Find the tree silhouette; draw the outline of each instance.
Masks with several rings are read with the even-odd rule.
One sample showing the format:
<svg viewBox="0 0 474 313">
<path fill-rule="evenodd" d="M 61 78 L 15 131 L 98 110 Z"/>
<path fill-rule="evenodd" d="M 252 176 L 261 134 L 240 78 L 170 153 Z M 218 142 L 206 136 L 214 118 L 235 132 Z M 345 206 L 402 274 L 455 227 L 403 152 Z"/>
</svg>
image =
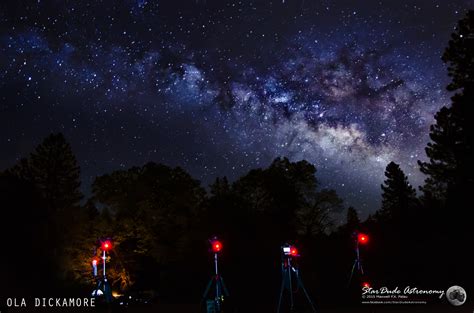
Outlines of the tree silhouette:
<svg viewBox="0 0 474 313">
<path fill-rule="evenodd" d="M 80 170 L 75 157 L 69 144 L 61 133 L 52 134 L 45 138 L 42 143 L 38 145 L 28 159 L 23 159 L 15 166 L 10 171 L 16 175 L 32 182 L 36 187 L 48 205 L 52 214 L 71 214 L 70 209 L 79 207 L 79 203 L 83 196 L 79 189 L 80 185 Z"/>
<path fill-rule="evenodd" d="M 361 222 L 357 212 L 354 207 L 349 207 L 347 211 L 347 213 L 346 224 L 349 231 L 352 231 L 358 228 Z"/>
<path fill-rule="evenodd" d="M 448 90 L 453 91 L 458 91 L 462 93 L 471 92 L 474 85 L 474 77 L 472 74 L 474 71 L 473 51 L 474 35 L 474 11 L 470 10 L 462 20 L 460 20 L 456 29 L 457 33 L 453 33 L 446 49 L 441 59 L 448 64 L 448 75 L 452 78 L 452 82 L 448 86 Z"/>
<path fill-rule="evenodd" d="M 268 234 L 275 233 L 279 235 L 270 238 L 278 242 L 290 238 L 295 237 L 296 232 L 294 227 L 296 215 L 296 211 L 309 206 L 315 198 L 317 190 L 316 168 L 311 164 L 306 161 L 291 162 L 286 158 L 276 158 L 268 168 L 252 170 L 247 174 L 238 179 L 233 185 L 233 190 L 241 201 L 243 210 L 249 210 L 249 216 L 254 217 L 258 220 L 261 226 L 260 228 L 263 232 Z"/>
<path fill-rule="evenodd" d="M 218 178 L 209 186 L 210 195 L 205 206 L 207 210 L 205 219 L 207 223 L 206 227 L 208 232 L 208 236 L 225 233 L 237 233 L 242 226 L 248 221 L 248 215 L 246 215 L 247 211 L 241 208 L 234 192 L 226 177 Z"/>
<path fill-rule="evenodd" d="M 80 218 L 80 201 L 83 196 L 79 189 L 80 185 L 80 170 L 75 157 L 69 144 L 61 133 L 48 135 L 35 149 L 28 158 L 23 159 L 16 165 L 6 172 L 32 184 L 42 200 L 46 208 L 48 240 L 42 244 L 46 250 L 51 252 L 51 260 L 58 264 L 56 273 L 64 279 L 68 271 L 64 264 L 67 257 L 65 249 L 77 230 L 81 227 L 78 222 Z"/>
<path fill-rule="evenodd" d="M 343 201 L 334 190 L 325 189 L 316 193 L 313 199 L 309 199 L 308 203 L 296 210 L 296 230 L 298 234 L 307 237 L 316 236 L 327 233 L 332 230 L 334 224 L 332 220 L 332 214 L 343 210 Z"/>
<path fill-rule="evenodd" d="M 200 184 L 181 168 L 171 168 L 161 164 L 149 163 L 141 167 L 134 167 L 124 171 L 117 171 L 96 178 L 93 184 L 93 199 L 110 211 L 112 220 L 109 228 L 103 230 L 103 236 L 109 235 L 114 237 L 115 246 L 113 257 L 117 266 L 111 274 L 113 280 L 120 282 L 122 288 L 130 287 L 129 283 L 134 281 L 141 287 L 148 286 L 154 283 L 159 266 L 165 266 L 183 259 L 190 246 L 193 239 L 193 226 L 199 224 L 201 203 L 203 202 L 205 193 Z"/>
<path fill-rule="evenodd" d="M 227 195 L 230 191 L 230 185 L 228 181 L 227 177 L 219 178 L 218 176 L 214 182 L 214 183 L 210 185 L 210 192 L 212 196 L 216 196 Z"/>
<path fill-rule="evenodd" d="M 387 166 L 385 172 L 386 179 L 381 186 L 382 192 L 382 205 L 381 209 L 378 213 L 378 217 L 382 220 L 388 220 L 401 221 L 402 218 L 406 218 L 413 213 L 412 211 L 415 207 L 417 199 L 415 190 L 409 183 L 407 177 L 397 164 L 391 161 Z"/>
<path fill-rule="evenodd" d="M 45 272 L 50 274 L 49 278 L 53 284 L 60 279 L 64 282 L 72 270 L 68 265 L 71 258 L 69 251 L 70 245 L 81 231 L 82 211 L 80 204 L 82 197 L 80 190 L 80 170 L 70 145 L 61 133 L 48 135 L 35 149 L 28 158 L 23 158 L 14 166 L 3 173 L 3 178 L 17 185 L 17 190 L 9 195 L 2 195 L 2 200 L 8 204 L 7 209 L 10 213 L 14 212 L 24 215 L 20 220 L 12 219 L 7 229 L 12 229 L 15 233 L 25 231 L 34 233 L 33 239 L 21 240 L 24 245 L 23 250 L 31 252 L 28 258 L 41 259 L 45 264 Z M 24 207 L 24 201 L 13 200 L 19 192 L 23 193 L 23 197 L 34 203 L 31 207 Z"/>
<path fill-rule="evenodd" d="M 0 287 L 0 293 L 4 295 L 17 293 L 22 296 L 38 293 L 40 287 L 42 292 L 52 285 L 42 286 L 42 282 L 47 279 L 51 279 L 55 267 L 51 262 L 48 225 L 47 220 L 48 216 L 46 206 L 33 184 L 12 174 L 9 170 L 0 174 L 0 245 L 4 253 L 0 261 L 0 275 L 7 283 Z M 33 263 L 35 270 L 27 270 Z"/>
<path fill-rule="evenodd" d="M 452 98 L 452 103 L 450 107 L 443 107 L 435 116 L 436 123 L 430 127 L 430 141 L 425 150 L 430 161 L 424 162 L 419 161 L 420 170 L 428 176 L 422 189 L 426 203 L 437 201 L 458 212 L 466 212 L 474 185 L 474 123 L 474 57 L 474 11 L 469 11 L 464 19 L 460 21 L 442 58 L 444 62 L 448 64 L 448 75 L 453 79 L 446 89 L 457 92 Z"/>
</svg>

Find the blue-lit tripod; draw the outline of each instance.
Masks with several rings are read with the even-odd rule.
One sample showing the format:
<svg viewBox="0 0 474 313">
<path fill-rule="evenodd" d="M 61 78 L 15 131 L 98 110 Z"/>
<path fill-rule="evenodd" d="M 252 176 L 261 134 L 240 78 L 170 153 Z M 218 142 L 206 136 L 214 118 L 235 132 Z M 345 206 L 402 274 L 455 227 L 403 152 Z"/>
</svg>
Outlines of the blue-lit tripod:
<svg viewBox="0 0 474 313">
<path fill-rule="evenodd" d="M 93 297 L 96 298 L 103 296 L 106 303 L 112 302 L 112 293 L 111 288 L 106 275 L 106 252 L 112 248 L 111 240 L 106 240 L 102 242 L 102 247 L 103 255 L 102 253 L 103 274 L 101 278 L 98 278 L 98 262 L 97 258 L 92 259 L 93 272 L 93 276 L 96 278 L 97 284 L 92 294 Z"/>
<path fill-rule="evenodd" d="M 203 294 L 202 299 L 204 301 L 206 301 L 207 313 L 218 313 L 222 312 L 222 308 L 224 297 L 228 297 L 229 295 L 228 291 L 225 285 L 222 277 L 219 273 L 218 266 L 218 253 L 222 250 L 222 245 L 220 241 L 215 237 L 209 240 L 212 250 L 214 254 L 214 268 L 215 274 L 211 278 Z M 213 300 L 206 300 L 213 285 L 214 285 L 215 293 Z"/>
<path fill-rule="evenodd" d="M 363 245 L 368 243 L 369 237 L 366 235 L 361 233 L 355 232 L 354 232 L 352 236 L 353 236 L 353 240 L 355 241 L 355 259 L 352 268 L 347 286 L 348 287 L 350 286 L 355 271 L 357 270 L 357 271 L 360 275 L 360 277 L 363 277 L 364 273 L 364 272 L 360 256 L 359 245 L 361 244 Z"/>
</svg>

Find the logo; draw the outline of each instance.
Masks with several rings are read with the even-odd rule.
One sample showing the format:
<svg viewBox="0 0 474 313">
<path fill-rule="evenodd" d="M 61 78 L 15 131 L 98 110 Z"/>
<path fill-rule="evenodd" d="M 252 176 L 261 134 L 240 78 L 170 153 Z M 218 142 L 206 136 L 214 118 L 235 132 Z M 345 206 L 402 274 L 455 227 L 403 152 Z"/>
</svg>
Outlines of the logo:
<svg viewBox="0 0 474 313">
<path fill-rule="evenodd" d="M 450 303 L 454 306 L 459 306 L 465 303 L 467 296 L 466 292 L 462 287 L 458 286 L 452 286 L 447 290 L 446 295 L 447 298 Z"/>
</svg>

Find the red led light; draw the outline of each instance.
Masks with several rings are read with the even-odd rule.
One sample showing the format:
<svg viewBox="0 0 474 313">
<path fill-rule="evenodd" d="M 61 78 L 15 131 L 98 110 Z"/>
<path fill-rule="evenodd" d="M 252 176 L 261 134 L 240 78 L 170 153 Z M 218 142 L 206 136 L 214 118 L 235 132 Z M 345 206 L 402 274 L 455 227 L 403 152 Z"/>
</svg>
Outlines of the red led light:
<svg viewBox="0 0 474 313">
<path fill-rule="evenodd" d="M 298 249 L 294 246 L 290 246 L 290 250 L 288 251 L 288 255 L 294 256 L 295 257 L 299 256 L 298 251 Z"/>
<path fill-rule="evenodd" d="M 102 245 L 102 249 L 105 251 L 107 251 L 111 249 L 112 247 L 112 243 L 108 240 L 107 240 L 103 242 Z"/>
<path fill-rule="evenodd" d="M 363 282 L 362 285 L 362 287 L 369 288 L 370 288 L 370 283 L 366 282 Z"/>
<path fill-rule="evenodd" d="M 215 253 L 217 253 L 221 251 L 222 249 L 222 244 L 221 242 L 217 240 L 213 240 L 211 244 L 212 244 L 212 251 Z"/>
<path fill-rule="evenodd" d="M 369 238 L 366 234 L 360 233 L 358 235 L 358 241 L 360 244 L 364 244 L 368 243 L 369 239 Z"/>
</svg>

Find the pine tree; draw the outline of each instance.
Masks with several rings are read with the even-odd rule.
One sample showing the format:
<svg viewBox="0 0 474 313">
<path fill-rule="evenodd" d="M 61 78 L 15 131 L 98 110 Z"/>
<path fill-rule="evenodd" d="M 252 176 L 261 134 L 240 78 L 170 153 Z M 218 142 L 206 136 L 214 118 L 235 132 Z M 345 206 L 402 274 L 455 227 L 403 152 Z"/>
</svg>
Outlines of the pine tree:
<svg viewBox="0 0 474 313">
<path fill-rule="evenodd" d="M 211 195 L 216 196 L 220 196 L 228 194 L 230 191 L 230 185 L 227 178 L 225 176 L 221 178 L 217 177 L 213 184 L 210 185 L 210 191 Z"/>
<path fill-rule="evenodd" d="M 358 213 L 353 207 L 349 207 L 347 211 L 347 220 L 346 224 L 348 229 L 352 231 L 353 230 L 357 229 L 357 228 L 360 224 L 360 220 L 358 214 Z"/>
<path fill-rule="evenodd" d="M 474 11 L 470 10 L 462 20 L 460 20 L 456 29 L 456 33 L 453 33 L 446 49 L 442 57 L 443 62 L 448 63 L 448 75 L 452 77 L 452 81 L 447 88 L 451 91 L 459 91 L 463 93 L 470 91 L 471 92 L 474 85 L 474 63 L 473 59 L 474 43 Z"/>
<path fill-rule="evenodd" d="M 36 147 L 35 151 L 31 154 L 29 162 L 29 167 L 36 186 L 37 186 L 47 201 L 52 211 L 56 213 L 60 213 L 75 207 L 77 208 L 82 197 L 82 195 L 79 189 L 80 185 L 80 170 L 75 157 L 69 144 L 61 133 L 49 135 L 41 144 Z"/>
<path fill-rule="evenodd" d="M 34 152 L 30 154 L 29 158 L 21 159 L 19 163 L 7 172 L 33 184 L 47 204 L 51 214 L 57 214 L 79 206 L 79 203 L 83 196 L 79 189 L 80 185 L 80 169 L 70 146 L 67 142 L 62 134 L 52 134 L 45 138 L 43 142 L 36 147 Z"/>
<path fill-rule="evenodd" d="M 80 169 L 70 146 L 61 133 L 48 135 L 42 143 L 38 145 L 28 158 L 22 159 L 18 164 L 7 172 L 31 184 L 39 195 L 46 208 L 45 224 L 48 234 L 48 241 L 42 243 L 43 249 L 48 252 L 58 268 L 57 272 L 63 279 L 68 269 L 64 267 L 67 262 L 63 261 L 67 258 L 65 247 L 80 231 L 81 226 L 79 222 L 82 217 L 82 211 L 80 205 L 82 194 L 79 189 L 80 185 Z"/>
<path fill-rule="evenodd" d="M 430 202 L 446 203 L 447 207 L 462 211 L 469 206 L 470 194 L 474 187 L 474 168 L 472 160 L 474 160 L 474 57 L 474 11 L 469 11 L 466 17 L 460 21 L 456 30 L 451 39 L 442 59 L 448 66 L 448 75 L 453 79 L 446 89 L 457 92 L 452 98 L 452 103 L 450 107 L 443 107 L 435 116 L 436 123 L 430 127 L 430 140 L 425 151 L 430 161 L 424 162 L 419 161 L 420 170 L 427 176 L 425 184 L 421 189 L 424 194 L 425 201 Z"/>
<path fill-rule="evenodd" d="M 407 176 L 404 173 L 400 168 L 398 164 L 391 162 L 386 167 L 385 175 L 387 178 L 381 186 L 383 192 L 382 195 L 382 208 L 378 215 L 379 219 L 388 220 L 400 221 L 409 215 L 415 207 L 417 199 L 416 198 L 416 190 L 409 184 Z"/>
</svg>

